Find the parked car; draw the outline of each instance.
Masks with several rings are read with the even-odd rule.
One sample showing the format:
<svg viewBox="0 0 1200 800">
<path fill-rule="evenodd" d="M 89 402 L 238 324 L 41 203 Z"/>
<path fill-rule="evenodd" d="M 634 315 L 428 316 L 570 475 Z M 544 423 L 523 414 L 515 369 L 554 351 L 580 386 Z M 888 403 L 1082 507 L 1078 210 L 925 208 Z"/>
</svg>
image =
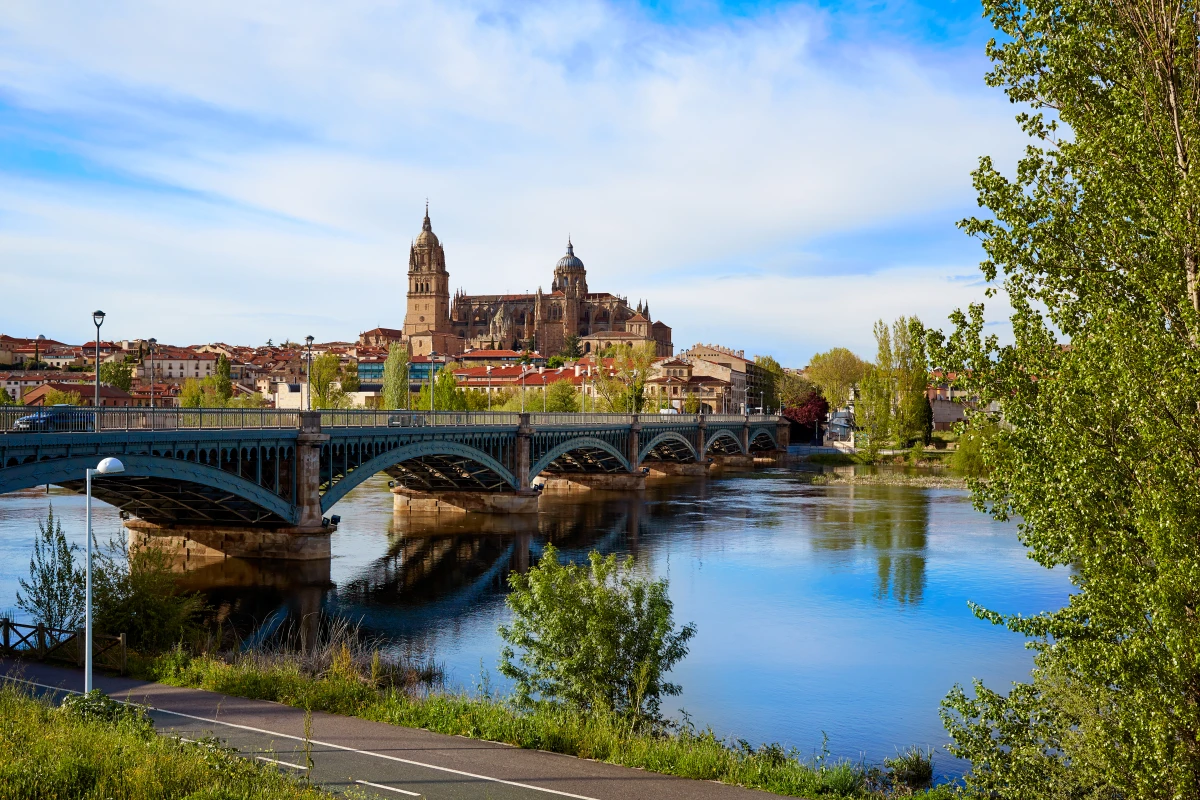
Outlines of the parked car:
<svg viewBox="0 0 1200 800">
<path fill-rule="evenodd" d="M 14 421 L 13 430 L 27 432 L 86 432 L 95 430 L 95 416 L 93 411 L 69 405 L 55 405 L 40 409 L 31 414 L 20 417 Z"/>
</svg>

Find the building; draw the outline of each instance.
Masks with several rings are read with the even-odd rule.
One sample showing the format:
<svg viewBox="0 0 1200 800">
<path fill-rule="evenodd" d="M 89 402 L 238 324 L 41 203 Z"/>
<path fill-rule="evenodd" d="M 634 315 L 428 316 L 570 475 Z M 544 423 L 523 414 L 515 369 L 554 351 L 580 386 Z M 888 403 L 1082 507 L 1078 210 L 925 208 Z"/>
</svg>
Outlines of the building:
<svg viewBox="0 0 1200 800">
<path fill-rule="evenodd" d="M 693 400 L 697 413 L 726 413 L 730 408 L 732 383 L 714 375 L 697 372 L 695 366 L 706 362 L 694 362 L 683 359 L 671 359 L 655 364 L 655 375 L 645 381 L 647 405 L 651 408 L 670 408 L 682 412 L 687 411 L 689 397 Z"/>
<path fill-rule="evenodd" d="M 496 295 L 468 295 L 458 290 L 451 299 L 444 248 L 432 229 L 427 207 L 421 230 L 410 247 L 406 317 L 403 332 L 413 355 L 445 354 L 456 355 L 469 348 L 559 353 L 569 337 L 578 336 L 586 352 L 595 352 L 600 341 L 628 345 L 652 342 L 661 357 L 673 354 L 670 326 L 650 321 L 648 304 L 640 304 L 634 309 L 623 296 L 589 291 L 585 266 L 575 254 L 569 240 L 566 253 L 555 265 L 549 292 Z M 595 334 L 609 334 L 608 339 L 594 339 Z"/>
<path fill-rule="evenodd" d="M 378 327 L 360 334 L 356 343 L 361 347 L 383 348 L 386 350 L 392 343 L 405 343 L 404 331 L 388 328 Z"/>
<path fill-rule="evenodd" d="M 93 406 L 96 389 L 92 386 L 70 383 L 46 383 L 27 392 L 22 399 L 26 406 L 40 406 L 45 404 L 46 396 L 52 391 L 77 394 L 80 398 L 80 405 L 87 406 Z M 100 407 L 127 407 L 135 405 L 133 397 L 127 392 L 112 386 L 101 385 L 99 389 Z"/>
</svg>

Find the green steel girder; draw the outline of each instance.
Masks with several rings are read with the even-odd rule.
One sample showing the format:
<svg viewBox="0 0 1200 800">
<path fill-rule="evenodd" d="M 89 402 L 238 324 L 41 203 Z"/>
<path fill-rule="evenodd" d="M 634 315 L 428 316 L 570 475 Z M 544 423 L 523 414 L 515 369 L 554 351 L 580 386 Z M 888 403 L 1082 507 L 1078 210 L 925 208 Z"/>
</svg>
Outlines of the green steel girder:
<svg viewBox="0 0 1200 800">
<path fill-rule="evenodd" d="M 677 429 L 660 432 L 652 438 L 641 448 L 638 459 L 639 463 L 646 460 L 652 453 L 656 456 L 656 461 L 693 462 L 698 460 L 694 443 L 690 441 Z"/>
<path fill-rule="evenodd" d="M 530 481 L 564 456 L 568 457 L 567 462 L 557 465 L 560 471 L 587 472 L 615 472 L 621 470 L 630 471 L 631 467 L 626 456 L 609 442 L 595 437 L 585 436 L 570 439 L 557 445 L 542 455 L 531 467 L 529 477 Z M 579 453 L 579 458 L 570 458 L 572 453 Z M 605 454 L 600 457 L 595 454 Z"/>
<path fill-rule="evenodd" d="M 729 430 L 722 428 L 713 433 L 708 439 L 705 446 L 705 452 L 707 453 L 715 449 L 725 455 L 745 454 L 740 437 Z"/>
<path fill-rule="evenodd" d="M 777 449 L 778 446 L 774 430 L 764 427 L 757 427 L 751 429 L 749 436 L 751 450 L 766 450 Z"/>
</svg>

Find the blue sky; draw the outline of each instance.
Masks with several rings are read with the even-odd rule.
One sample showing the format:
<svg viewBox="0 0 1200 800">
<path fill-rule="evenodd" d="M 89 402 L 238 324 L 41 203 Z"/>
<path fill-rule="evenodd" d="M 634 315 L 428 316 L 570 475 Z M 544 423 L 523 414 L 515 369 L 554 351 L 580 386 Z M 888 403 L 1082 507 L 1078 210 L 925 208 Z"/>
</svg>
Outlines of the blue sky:
<svg viewBox="0 0 1200 800">
<path fill-rule="evenodd" d="M 653 316 L 674 326 L 674 343 L 719 342 L 802 366 L 814 352 L 845 344 L 870 357 L 872 320 L 912 313 L 937 324 L 955 307 L 982 298 L 978 246 L 956 231 L 954 221 L 976 210 L 968 174 L 983 153 L 1012 164 L 1023 144 L 1004 95 L 982 85 L 989 28 L 976 2 L 553 2 L 261 2 L 71 4 L 49 0 L 11 5 L 0 20 L 0 272 L 8 298 L 0 332 L 84 341 L 93 308 L 107 311 L 106 335 L 176 342 L 353 339 L 361 329 L 402 323 L 407 253 L 428 197 L 454 285 L 476 293 L 546 288 L 569 233 L 588 268 L 590 288 L 650 300 Z"/>
</svg>

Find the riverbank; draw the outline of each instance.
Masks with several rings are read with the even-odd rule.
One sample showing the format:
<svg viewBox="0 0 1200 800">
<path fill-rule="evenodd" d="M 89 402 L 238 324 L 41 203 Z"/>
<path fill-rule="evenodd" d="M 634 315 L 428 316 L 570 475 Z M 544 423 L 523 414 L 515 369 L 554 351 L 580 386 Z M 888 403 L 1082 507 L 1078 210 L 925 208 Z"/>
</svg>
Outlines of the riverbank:
<svg viewBox="0 0 1200 800">
<path fill-rule="evenodd" d="M 894 469 L 885 468 L 869 471 L 856 471 L 853 467 L 839 468 L 814 475 L 811 481 L 814 485 L 880 485 L 903 486 L 922 488 L 938 488 L 967 489 L 966 479 L 945 472 L 938 474 L 913 474 Z"/>
<path fill-rule="evenodd" d="M 161 798 L 253 798 L 257 800 L 328 800 L 332 795 L 308 786 L 272 767 L 241 758 L 212 741 L 186 742 L 178 738 L 157 736 L 147 719 L 108 700 L 82 704 L 79 696 L 65 710 L 30 696 L 11 684 L 0 686 L 0 800 L 26 800 L 30 798 L 53 798 L 118 797 L 127 800 L 157 800 Z"/>
<path fill-rule="evenodd" d="M 421 691 L 376 685 L 344 658 L 320 676 L 307 675 L 298 665 L 281 661 L 267 666 L 246 658 L 190 655 L 177 651 L 135 663 L 139 677 L 170 685 L 200 689 L 391 724 L 563 754 L 680 777 L 731 784 L 796 797 L 875 798 L 899 796 L 933 799 L 953 797 L 951 789 L 915 790 L 900 783 L 903 776 L 928 772 L 922 760 L 914 755 L 874 768 L 821 754 L 811 757 L 772 744 L 755 748 L 742 741 L 733 746 L 718 739 L 710 729 L 699 731 L 689 727 L 634 731 L 625 720 L 608 714 L 585 714 L 560 708 L 521 709 L 484 689 L 474 695 Z"/>
</svg>

